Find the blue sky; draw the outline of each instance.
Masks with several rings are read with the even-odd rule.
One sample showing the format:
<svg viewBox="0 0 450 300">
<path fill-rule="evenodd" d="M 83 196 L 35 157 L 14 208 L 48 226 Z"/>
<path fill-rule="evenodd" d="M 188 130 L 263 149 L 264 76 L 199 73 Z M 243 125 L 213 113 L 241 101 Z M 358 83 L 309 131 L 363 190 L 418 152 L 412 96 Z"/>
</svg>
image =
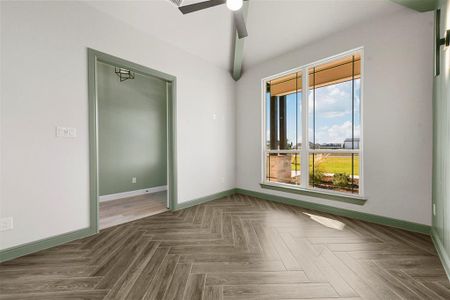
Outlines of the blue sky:
<svg viewBox="0 0 450 300">
<path fill-rule="evenodd" d="M 316 124 L 315 141 L 320 144 L 329 143 L 343 143 L 346 138 L 351 138 L 352 128 L 352 84 L 350 80 L 339 84 L 331 85 L 325 87 L 317 88 L 315 97 L 316 101 Z M 289 142 L 295 143 L 297 136 L 297 141 L 301 142 L 302 135 L 301 126 L 301 93 L 295 94 L 287 95 L 287 134 Z M 360 123 L 360 79 L 355 80 L 355 137 L 359 137 Z M 309 132 L 310 142 L 313 138 L 312 121 L 313 104 L 312 91 L 310 91 L 309 100 Z M 296 131 L 296 113 L 298 116 L 298 128 Z M 269 124 L 267 121 L 267 133 L 269 139 Z M 269 104 L 267 107 L 267 113 L 269 113 Z M 295 110 L 298 102 L 298 111 Z"/>
</svg>

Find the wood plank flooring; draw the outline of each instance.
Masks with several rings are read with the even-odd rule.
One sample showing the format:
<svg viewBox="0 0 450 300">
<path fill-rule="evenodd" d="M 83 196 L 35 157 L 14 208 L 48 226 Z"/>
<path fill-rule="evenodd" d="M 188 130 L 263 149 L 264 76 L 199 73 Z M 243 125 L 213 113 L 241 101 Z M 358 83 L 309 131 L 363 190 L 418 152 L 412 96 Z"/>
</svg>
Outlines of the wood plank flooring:
<svg viewBox="0 0 450 300">
<path fill-rule="evenodd" d="M 108 228 L 116 225 L 121 224 L 168 211 L 166 199 L 167 191 L 152 193 L 137 196 L 102 202 L 100 202 L 99 209 L 99 216 L 100 214 L 99 225 L 100 229 Z"/>
<path fill-rule="evenodd" d="M 103 230 L 97 235 L 0 264 L 0 299 L 204 299 L 348 299 L 450 299 L 450 284 L 428 236 L 276 203 L 241 195 L 235 195 L 175 212 L 167 212 Z"/>
</svg>

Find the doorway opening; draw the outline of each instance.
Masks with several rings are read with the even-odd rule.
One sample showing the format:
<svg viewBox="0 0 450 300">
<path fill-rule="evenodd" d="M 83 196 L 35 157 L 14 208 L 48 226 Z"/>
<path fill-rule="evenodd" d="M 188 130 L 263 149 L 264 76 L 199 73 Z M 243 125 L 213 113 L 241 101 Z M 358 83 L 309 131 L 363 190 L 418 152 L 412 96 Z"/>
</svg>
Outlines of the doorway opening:
<svg viewBox="0 0 450 300">
<path fill-rule="evenodd" d="M 173 113 L 176 78 L 172 76 L 94 50 L 88 49 L 89 72 L 91 184 L 91 226 L 96 226 L 96 231 L 174 209 L 176 205 L 174 171 L 174 122 Z"/>
</svg>

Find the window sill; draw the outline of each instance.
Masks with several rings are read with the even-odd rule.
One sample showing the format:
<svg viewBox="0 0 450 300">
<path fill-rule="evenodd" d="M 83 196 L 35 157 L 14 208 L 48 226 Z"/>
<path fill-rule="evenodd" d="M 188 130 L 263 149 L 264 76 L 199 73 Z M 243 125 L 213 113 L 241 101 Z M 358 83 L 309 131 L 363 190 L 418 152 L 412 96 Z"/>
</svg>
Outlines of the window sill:
<svg viewBox="0 0 450 300">
<path fill-rule="evenodd" d="M 282 184 L 266 183 L 260 183 L 260 186 L 265 189 L 270 189 L 284 192 L 291 193 L 299 194 L 307 196 L 320 198 L 329 200 L 333 200 L 343 202 L 359 205 L 365 205 L 367 198 L 357 195 L 349 195 L 334 193 L 330 193 L 325 191 L 308 189 L 298 187 L 294 187 Z"/>
</svg>

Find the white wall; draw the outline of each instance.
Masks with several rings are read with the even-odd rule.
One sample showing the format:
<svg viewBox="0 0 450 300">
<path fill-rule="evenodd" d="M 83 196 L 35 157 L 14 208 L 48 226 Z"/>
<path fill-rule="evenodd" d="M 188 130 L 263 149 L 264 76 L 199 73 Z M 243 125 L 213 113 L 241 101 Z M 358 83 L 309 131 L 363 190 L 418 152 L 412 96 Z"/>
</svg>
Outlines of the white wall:
<svg viewBox="0 0 450 300">
<path fill-rule="evenodd" d="M 235 168 L 230 162 L 235 161 L 235 134 L 234 83 L 227 71 L 215 67 L 201 59 L 136 30 L 82 3 L 70 2 L 5 2 L 1 1 L 1 136 L 1 172 L 0 217 L 14 217 L 14 230 L 0 233 L 0 250 L 87 227 L 89 223 L 88 124 L 87 77 L 87 46 L 176 76 L 178 80 L 177 101 L 178 201 L 183 202 L 229 189 L 235 187 Z M 75 139 L 55 139 L 55 125 L 76 127 L 79 136 Z M 215 112 L 217 119 L 212 119 Z"/>
<path fill-rule="evenodd" d="M 404 10 L 400 13 L 341 32 L 311 45 L 247 70 L 236 86 L 226 71 L 215 67 L 201 59 L 136 30 L 82 3 L 72 2 L 1 2 L 1 133 L 1 155 L 0 217 L 14 217 L 14 230 L 0 233 L 0 250 L 87 227 L 89 222 L 87 71 L 87 46 L 176 76 L 178 80 L 177 119 L 178 201 L 184 202 L 235 187 L 264 192 L 426 224 L 431 222 L 431 164 L 432 14 Z M 261 114 L 260 81 L 264 77 L 354 48 L 365 46 L 364 130 L 365 144 L 365 190 L 369 200 L 365 206 L 359 206 L 260 189 L 260 118 Z M 76 139 L 55 139 L 55 125 L 74 126 L 79 131 Z"/>
<path fill-rule="evenodd" d="M 432 117 L 432 65 L 433 13 L 419 13 L 405 9 L 395 14 L 371 21 L 327 37 L 306 47 L 268 61 L 246 71 L 237 86 L 236 114 L 237 120 L 237 187 L 250 190 L 289 197 L 317 203 L 430 225 L 431 221 Z M 259 185 L 261 176 L 261 111 L 262 107 L 261 92 L 261 79 L 269 76 L 355 48 L 364 45 L 365 60 L 363 106 L 364 137 L 365 193 L 368 198 L 367 203 L 363 206 L 261 189 Z"/>
</svg>

